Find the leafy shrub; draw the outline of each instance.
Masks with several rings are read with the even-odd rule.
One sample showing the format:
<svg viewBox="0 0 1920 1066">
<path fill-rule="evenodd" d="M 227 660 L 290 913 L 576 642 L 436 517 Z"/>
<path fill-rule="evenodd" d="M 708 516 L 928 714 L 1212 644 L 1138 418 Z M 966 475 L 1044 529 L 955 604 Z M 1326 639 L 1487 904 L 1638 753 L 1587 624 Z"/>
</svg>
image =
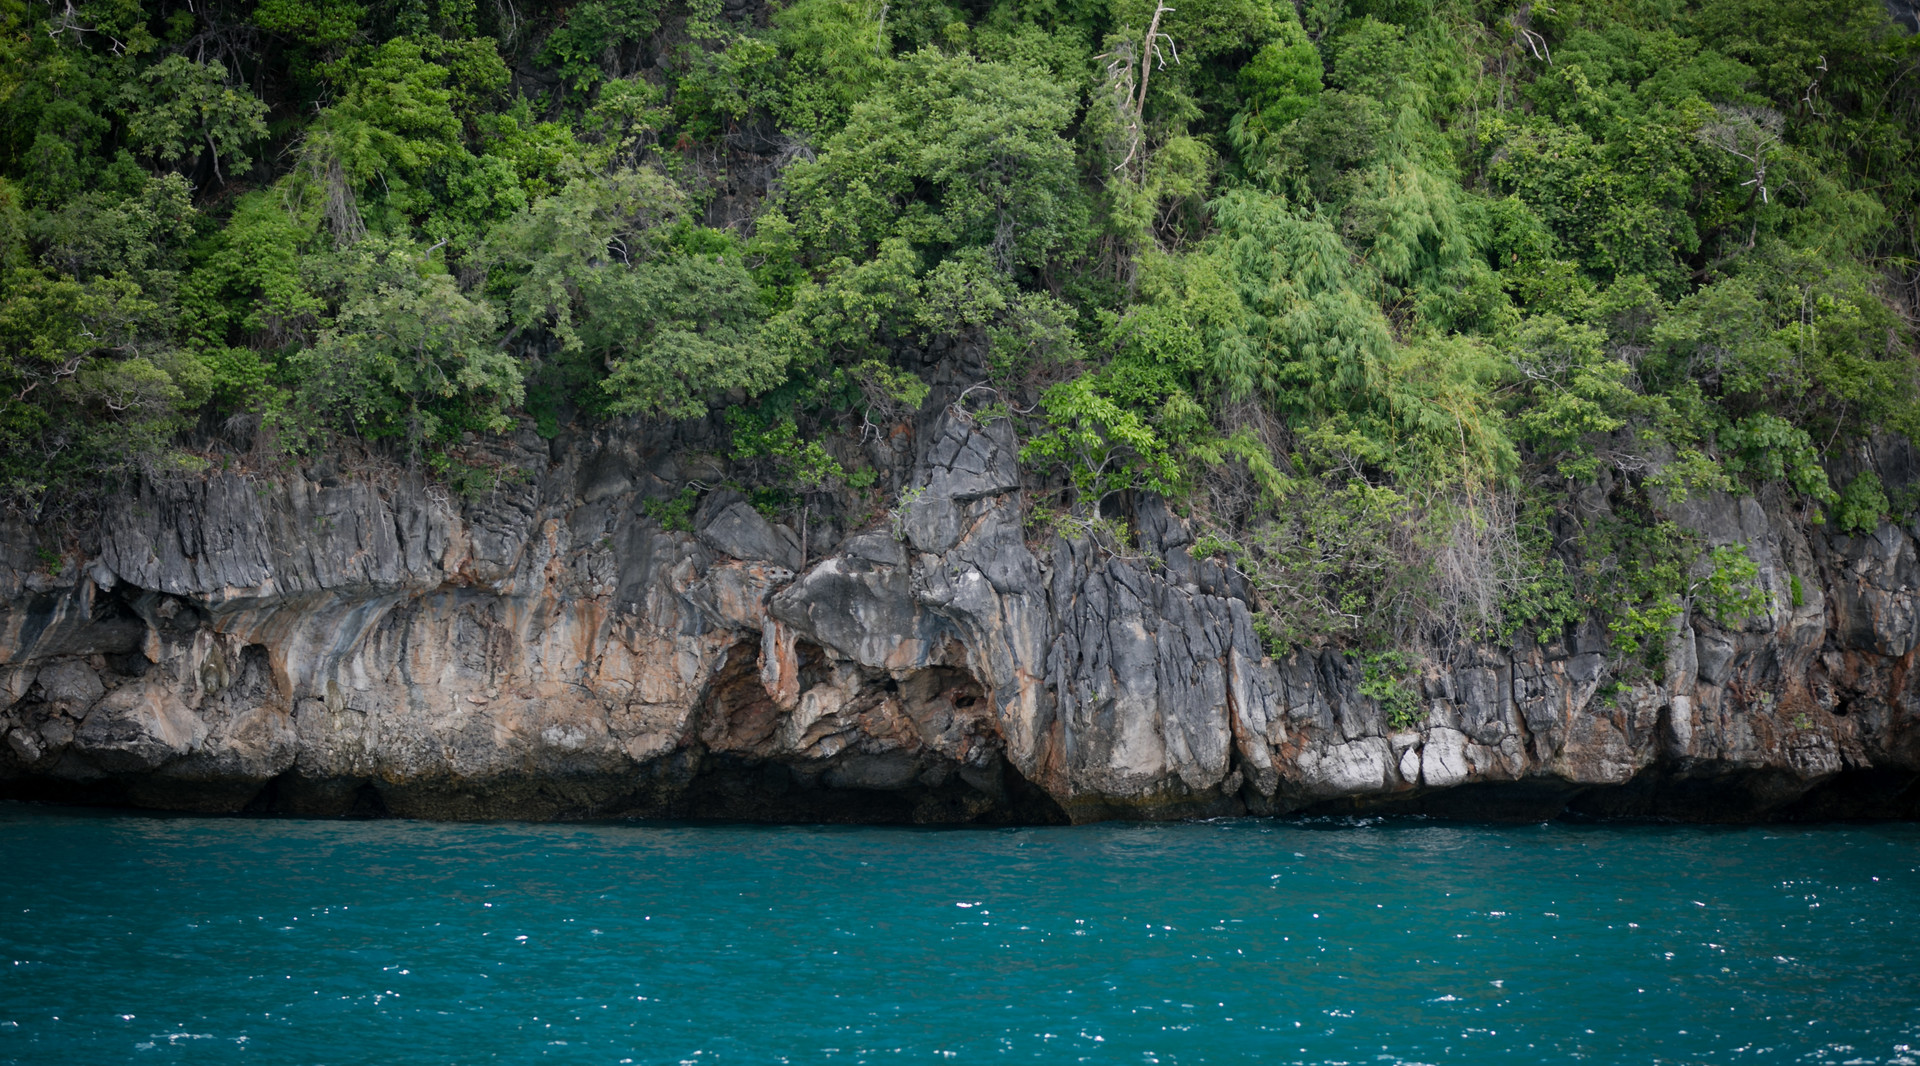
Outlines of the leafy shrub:
<svg viewBox="0 0 1920 1066">
<path fill-rule="evenodd" d="M 660 175 L 646 171 L 622 171 L 605 178 L 575 178 L 566 188 L 492 231 L 483 256 L 494 268 L 514 322 L 550 332 L 559 343 L 553 362 L 577 369 L 574 380 L 597 388 L 601 394 L 576 397 L 582 405 L 611 412 L 688 417 L 704 412 L 708 395 L 730 388 L 765 389 L 781 380 L 782 359 L 762 342 L 763 312 L 756 283 L 728 241 L 718 253 L 687 248 L 696 230 L 684 220 L 685 198 Z"/>
<path fill-rule="evenodd" d="M 1425 718 L 1416 683 L 1406 677 L 1410 664 L 1407 656 L 1397 652 L 1383 652 L 1364 656 L 1363 678 L 1358 687 L 1360 694 L 1378 701 L 1391 729 L 1402 730 L 1417 728 Z"/>
<path fill-rule="evenodd" d="M 1883 518 L 1890 510 L 1890 504 L 1877 475 L 1870 470 L 1858 474 L 1840 494 L 1834 506 L 1835 525 L 1841 532 L 1861 534 L 1869 533 L 1877 529 Z"/>
<path fill-rule="evenodd" d="M 454 281 L 411 244 L 368 239 L 337 260 L 338 311 L 312 347 L 290 354 L 286 363 L 299 382 L 283 417 L 286 427 L 308 437 L 320 429 L 340 429 L 372 437 L 402 437 L 414 447 L 451 438 L 466 430 L 501 432 L 513 425 L 507 412 L 523 401 L 524 387 L 520 362 L 492 342 L 504 315 L 490 303 L 461 292 Z"/>
<path fill-rule="evenodd" d="M 641 502 L 641 511 L 667 531 L 693 532 L 692 516 L 698 501 L 699 490 L 689 486 L 675 496 L 666 498 L 649 498 Z"/>
</svg>

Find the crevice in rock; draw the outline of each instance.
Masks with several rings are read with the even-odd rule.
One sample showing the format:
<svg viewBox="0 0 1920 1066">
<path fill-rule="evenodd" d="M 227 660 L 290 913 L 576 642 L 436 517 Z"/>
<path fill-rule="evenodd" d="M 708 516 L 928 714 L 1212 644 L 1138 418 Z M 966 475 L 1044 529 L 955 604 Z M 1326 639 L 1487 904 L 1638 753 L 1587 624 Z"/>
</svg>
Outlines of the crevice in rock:
<svg viewBox="0 0 1920 1066">
<path fill-rule="evenodd" d="M 706 702 L 695 719 L 698 738 L 708 751 L 756 751 L 767 747 L 784 715 L 759 677 L 760 641 L 756 638 L 738 643 L 731 647 L 712 680 Z M 795 654 L 803 654 L 797 646 Z"/>
</svg>

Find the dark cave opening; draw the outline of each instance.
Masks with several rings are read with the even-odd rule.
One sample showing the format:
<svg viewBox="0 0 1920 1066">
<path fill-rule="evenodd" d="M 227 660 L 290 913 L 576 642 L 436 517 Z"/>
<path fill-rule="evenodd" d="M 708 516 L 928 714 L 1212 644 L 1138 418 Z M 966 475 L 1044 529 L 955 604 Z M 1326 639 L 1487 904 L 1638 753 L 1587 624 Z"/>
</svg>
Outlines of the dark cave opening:
<svg viewBox="0 0 1920 1066">
<path fill-rule="evenodd" d="M 801 696 L 795 709 L 782 709 L 760 679 L 760 640 L 751 637 L 730 648 L 695 719 L 700 752 L 692 773 L 665 803 L 665 817 L 756 822 L 947 825 L 1067 824 L 1067 813 L 1007 761 L 985 689 L 969 671 L 945 666 L 926 667 L 900 676 L 833 660 L 823 649 L 802 641 L 794 645 Z M 795 718 L 832 703 L 834 711 L 810 721 Z"/>
</svg>

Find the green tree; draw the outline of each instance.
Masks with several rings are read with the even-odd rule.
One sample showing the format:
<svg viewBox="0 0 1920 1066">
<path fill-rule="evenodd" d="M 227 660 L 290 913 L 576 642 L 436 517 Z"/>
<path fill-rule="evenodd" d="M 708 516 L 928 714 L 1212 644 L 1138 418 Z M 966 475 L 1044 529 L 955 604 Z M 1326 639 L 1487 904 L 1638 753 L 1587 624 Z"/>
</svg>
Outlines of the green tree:
<svg viewBox="0 0 1920 1066">
<path fill-rule="evenodd" d="M 76 481 L 116 476 L 137 469 L 176 465 L 180 460 L 169 448 L 173 434 L 184 426 L 185 414 L 205 398 L 208 381 L 202 366 L 167 343 L 163 310 L 125 277 L 98 278 L 84 283 L 30 269 L 16 269 L 7 279 L 0 305 L 0 457 L 0 496 L 36 511 L 63 506 L 60 491 Z"/>
<path fill-rule="evenodd" d="M 253 166 L 247 151 L 267 135 L 265 102 L 232 84 L 226 68 L 173 55 L 143 70 L 140 84 L 128 87 L 125 97 L 127 139 L 160 169 L 178 169 L 203 156 L 209 160 L 217 180 L 246 174 Z"/>
<path fill-rule="evenodd" d="M 825 265 L 840 255 L 863 259 L 888 237 L 901 237 L 923 251 L 980 247 L 1000 271 L 1039 267 L 1083 238 L 1087 204 L 1078 184 L 1072 147 L 1064 135 L 1075 111 L 1072 97 L 1042 75 L 925 49 L 899 62 L 885 87 L 857 105 L 845 128 L 828 140 L 816 162 L 795 164 L 787 173 L 788 211 L 811 261 Z"/>
<path fill-rule="evenodd" d="M 339 255 L 332 264 L 339 309 L 311 347 L 298 349 L 287 360 L 297 386 L 282 416 L 286 427 L 302 439 L 323 443 L 322 431 L 332 430 L 372 437 L 400 437 L 413 447 L 446 440 L 464 430 L 500 432 L 513 424 L 506 412 L 523 401 L 522 367 L 496 343 L 502 316 L 489 302 L 469 296 L 418 245 L 371 237 Z"/>
<path fill-rule="evenodd" d="M 704 413 L 707 398 L 726 389 L 765 390 L 780 381 L 785 360 L 762 341 L 764 313 L 758 285 L 729 240 L 718 239 L 711 250 L 701 246 L 697 228 L 685 216 L 684 198 L 660 175 L 651 171 L 624 171 L 607 178 L 581 178 L 494 231 L 483 256 L 492 264 L 515 324 L 550 331 L 559 344 L 555 361 L 577 381 L 599 390 L 601 398 L 580 398 L 588 405 L 621 414 L 690 417 Z"/>
</svg>

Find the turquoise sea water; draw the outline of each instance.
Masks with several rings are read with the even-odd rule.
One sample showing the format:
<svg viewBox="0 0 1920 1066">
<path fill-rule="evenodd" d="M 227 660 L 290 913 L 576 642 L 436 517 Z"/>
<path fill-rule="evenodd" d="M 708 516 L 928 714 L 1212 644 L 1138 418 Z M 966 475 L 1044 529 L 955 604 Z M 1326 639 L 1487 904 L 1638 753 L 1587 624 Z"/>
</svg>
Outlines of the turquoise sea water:
<svg viewBox="0 0 1920 1066">
<path fill-rule="evenodd" d="M 1468 827 L 1427 823 L 1315 826 L 1259 821 L 981 831 L 702 826 L 538 826 L 139 817 L 0 805 L 0 1061 L 12 1063 L 666 1063 L 1045 1062 L 1158 1063 L 1920 1062 L 1920 825 L 1713 829 L 1630 826 Z"/>
</svg>

